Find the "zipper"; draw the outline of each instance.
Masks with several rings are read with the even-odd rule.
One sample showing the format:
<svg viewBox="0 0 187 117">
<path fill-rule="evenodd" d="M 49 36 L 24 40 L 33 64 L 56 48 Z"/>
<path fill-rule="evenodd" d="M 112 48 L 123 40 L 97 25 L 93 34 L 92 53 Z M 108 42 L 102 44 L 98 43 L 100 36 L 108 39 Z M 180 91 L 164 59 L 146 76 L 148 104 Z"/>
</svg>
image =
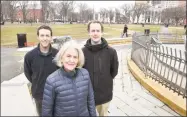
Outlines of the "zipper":
<svg viewBox="0 0 187 117">
<path fill-rule="evenodd" d="M 77 89 L 75 81 L 75 77 L 74 76 L 72 80 L 73 86 L 73 87 L 76 97 L 75 95 L 76 101 L 76 109 L 77 117 L 79 115 L 78 108 L 79 110 L 78 105 L 78 100 Z"/>
<path fill-rule="evenodd" d="M 101 58 L 100 57 L 98 58 L 99 64 L 99 72 L 101 75 L 102 71 L 101 73 L 102 69 L 101 66 L 102 68 L 101 63 Z"/>
<path fill-rule="evenodd" d="M 96 85 L 94 76 L 95 72 L 95 65 L 94 67 L 95 63 L 95 55 L 93 55 L 93 89 L 95 92 L 95 83 Z"/>
</svg>

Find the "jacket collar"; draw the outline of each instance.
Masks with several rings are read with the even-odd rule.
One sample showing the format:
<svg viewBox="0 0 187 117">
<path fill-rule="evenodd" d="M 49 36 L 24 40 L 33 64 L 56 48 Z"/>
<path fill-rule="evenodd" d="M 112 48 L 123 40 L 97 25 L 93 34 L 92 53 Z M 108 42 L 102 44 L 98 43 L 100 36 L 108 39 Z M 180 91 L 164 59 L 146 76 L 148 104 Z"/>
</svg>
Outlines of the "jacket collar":
<svg viewBox="0 0 187 117">
<path fill-rule="evenodd" d="M 85 45 L 83 45 L 89 49 L 89 50 L 94 51 L 95 51 L 95 52 L 100 50 L 106 47 L 108 47 L 108 44 L 106 40 L 102 37 L 101 38 L 102 43 L 97 45 L 92 45 L 91 43 L 91 39 L 88 39 Z"/>
<path fill-rule="evenodd" d="M 45 54 L 41 52 L 40 47 L 40 42 L 37 47 L 37 48 L 39 55 L 45 56 L 49 56 L 48 55 L 52 54 L 52 47 L 50 43 L 50 45 L 48 53 Z"/>
<path fill-rule="evenodd" d="M 72 79 L 76 77 L 78 67 L 77 69 L 76 67 L 73 71 L 69 72 L 66 72 L 64 69 L 64 67 L 61 67 L 60 69 L 62 72 L 63 77 L 64 76 L 68 76 L 67 77 Z"/>
</svg>

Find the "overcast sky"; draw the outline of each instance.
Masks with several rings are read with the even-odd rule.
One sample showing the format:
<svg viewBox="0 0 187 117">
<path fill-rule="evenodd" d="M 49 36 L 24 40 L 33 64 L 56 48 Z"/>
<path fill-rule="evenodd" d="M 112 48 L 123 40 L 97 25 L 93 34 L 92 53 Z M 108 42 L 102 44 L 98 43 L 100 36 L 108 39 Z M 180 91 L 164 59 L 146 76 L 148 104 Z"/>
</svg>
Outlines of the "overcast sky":
<svg viewBox="0 0 187 117">
<path fill-rule="evenodd" d="M 89 5 L 89 7 L 93 7 L 91 8 L 95 7 L 93 8 L 97 11 L 101 8 L 117 7 L 121 6 L 123 4 L 133 4 L 136 2 L 132 1 L 76 1 L 76 3 L 81 3 L 79 2 L 85 3 Z"/>
<path fill-rule="evenodd" d="M 84 3 L 89 4 L 87 5 L 91 8 L 94 8 L 96 12 L 99 11 L 100 8 L 104 8 L 117 7 L 121 6 L 123 4 L 133 4 L 136 2 L 134 1 L 74 1 L 77 3 Z M 60 2 L 58 1 L 52 1 L 55 2 Z"/>
<path fill-rule="evenodd" d="M 94 8 L 96 12 L 99 11 L 100 8 L 106 8 L 115 7 L 115 8 L 120 6 L 124 4 L 133 4 L 134 6 L 135 1 L 74 1 L 77 3 L 86 3 L 90 8 Z M 51 1 L 55 3 L 61 2 L 59 1 Z M 38 3 L 40 3 L 39 0 Z"/>
</svg>

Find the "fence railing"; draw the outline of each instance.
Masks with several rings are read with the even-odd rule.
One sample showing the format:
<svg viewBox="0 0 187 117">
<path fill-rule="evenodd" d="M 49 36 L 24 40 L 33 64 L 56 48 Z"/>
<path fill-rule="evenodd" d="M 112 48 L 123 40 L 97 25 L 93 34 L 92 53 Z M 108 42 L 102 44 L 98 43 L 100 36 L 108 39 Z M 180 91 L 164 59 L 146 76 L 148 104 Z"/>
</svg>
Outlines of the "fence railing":
<svg viewBox="0 0 187 117">
<path fill-rule="evenodd" d="M 166 47 L 159 43 L 159 44 L 152 43 L 152 39 L 151 36 L 139 35 L 134 35 L 132 39 L 132 50 L 131 57 L 132 59 L 139 67 L 145 74 L 147 76 L 153 79 L 173 91 L 184 97 L 182 98 L 187 98 L 187 94 L 186 93 L 187 89 L 186 82 L 186 69 L 187 65 L 186 64 L 186 60 L 187 52 L 185 51 L 175 49 Z"/>
<path fill-rule="evenodd" d="M 185 43 L 185 41 L 186 35 L 182 34 L 184 35 L 176 33 L 166 33 L 156 32 L 152 32 L 149 34 L 153 37 L 159 38 L 157 39 L 163 43 L 172 43 L 176 44 L 181 43 L 179 44 Z M 142 33 L 134 33 L 137 35 L 143 35 L 143 31 Z"/>
<path fill-rule="evenodd" d="M 158 32 L 160 33 L 156 33 L 158 39 L 164 43 L 174 43 L 176 44 L 180 43 L 184 43 L 185 37 L 187 35 L 175 33 L 162 33 Z"/>
</svg>

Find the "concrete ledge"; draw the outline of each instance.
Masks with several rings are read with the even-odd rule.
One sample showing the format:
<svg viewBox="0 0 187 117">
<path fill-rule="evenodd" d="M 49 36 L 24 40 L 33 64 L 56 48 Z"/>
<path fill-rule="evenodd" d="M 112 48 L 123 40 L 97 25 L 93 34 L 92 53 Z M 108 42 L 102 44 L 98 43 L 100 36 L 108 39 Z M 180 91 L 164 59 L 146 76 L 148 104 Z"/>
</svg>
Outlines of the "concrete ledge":
<svg viewBox="0 0 187 117">
<path fill-rule="evenodd" d="M 1 84 L 1 115 L 4 116 L 37 116 L 37 114 L 36 109 L 34 105 L 31 97 L 29 93 L 28 86 L 25 84 L 14 83 L 10 83 L 6 82 L 6 83 Z"/>
<path fill-rule="evenodd" d="M 184 40 L 182 39 L 176 39 L 178 40 L 174 39 L 160 39 L 160 41 L 164 44 L 184 44 Z"/>
<path fill-rule="evenodd" d="M 111 39 L 106 41 L 109 43 L 109 45 L 116 44 L 123 44 L 132 43 L 132 36 L 131 38 L 121 39 Z M 160 41 L 164 44 L 184 44 L 184 40 L 180 39 L 181 40 L 169 39 L 171 40 L 165 39 L 161 39 Z"/>
<path fill-rule="evenodd" d="M 24 74 L 24 73 L 21 74 L 8 81 L 5 81 L 1 83 L 1 115 L 4 116 L 38 116 L 36 109 L 35 103 L 33 101 L 32 97 L 30 93 L 29 86 L 30 83 L 26 78 Z"/>
<path fill-rule="evenodd" d="M 107 40 L 107 41 L 109 45 L 118 44 L 125 44 L 132 43 L 132 39 L 128 38 L 129 39 L 119 39 L 111 40 Z"/>
<path fill-rule="evenodd" d="M 153 80 L 149 77 L 145 77 L 144 73 L 140 70 L 138 66 L 132 61 L 130 56 L 127 56 L 127 61 L 128 67 L 132 74 L 140 83 L 142 85 L 153 94 L 153 95 L 166 104 L 172 109 L 178 113 L 182 116 L 186 116 L 186 98 L 181 97 L 183 96 L 178 96 L 178 94 L 173 92 L 173 91 L 166 88 L 157 82 Z"/>
</svg>

